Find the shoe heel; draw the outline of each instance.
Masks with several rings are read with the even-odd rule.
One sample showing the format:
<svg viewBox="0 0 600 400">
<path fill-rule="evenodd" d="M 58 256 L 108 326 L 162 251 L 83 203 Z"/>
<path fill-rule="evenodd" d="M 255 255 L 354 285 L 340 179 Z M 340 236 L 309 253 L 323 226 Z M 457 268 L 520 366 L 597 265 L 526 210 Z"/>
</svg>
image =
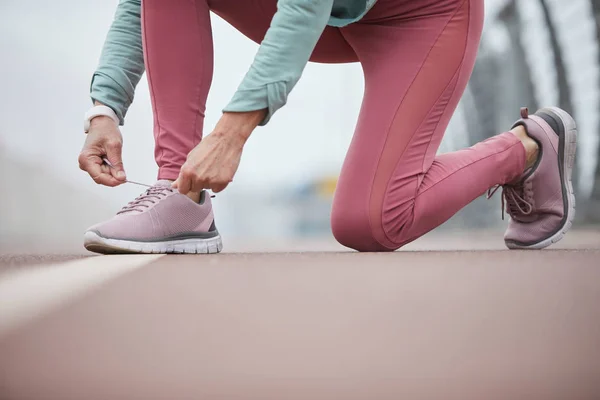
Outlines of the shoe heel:
<svg viewBox="0 0 600 400">
<path fill-rule="evenodd" d="M 564 134 L 564 160 L 565 174 L 569 181 L 571 180 L 572 172 L 574 166 L 577 147 L 577 127 L 576 122 L 570 114 L 563 110 L 557 107 L 550 107 L 541 110 L 542 112 L 546 112 L 553 115 L 561 121 L 565 129 Z"/>
</svg>

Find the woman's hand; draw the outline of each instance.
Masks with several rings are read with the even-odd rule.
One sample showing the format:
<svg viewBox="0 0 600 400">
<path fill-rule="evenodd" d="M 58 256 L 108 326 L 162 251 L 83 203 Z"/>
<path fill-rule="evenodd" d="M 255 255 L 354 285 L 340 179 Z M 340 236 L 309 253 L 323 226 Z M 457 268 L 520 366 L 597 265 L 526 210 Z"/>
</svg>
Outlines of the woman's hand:
<svg viewBox="0 0 600 400">
<path fill-rule="evenodd" d="M 100 116 L 93 119 L 82 150 L 78 159 L 80 169 L 87 172 L 96 183 L 112 187 L 120 185 L 126 181 L 126 176 L 123 167 L 121 152 L 122 152 L 122 137 L 118 125 L 109 117 Z M 111 168 L 103 162 L 102 157 L 106 157 L 115 168 Z"/>
<path fill-rule="evenodd" d="M 199 192 L 204 189 L 209 189 L 216 193 L 223 191 L 233 179 L 239 165 L 244 144 L 252 132 L 264 117 L 267 110 L 260 110 L 251 112 L 237 113 L 225 113 L 222 117 L 212 133 L 202 140 L 188 155 L 187 160 L 182 167 L 178 179 L 173 183 L 173 187 L 178 189 L 180 193 Z"/>
</svg>

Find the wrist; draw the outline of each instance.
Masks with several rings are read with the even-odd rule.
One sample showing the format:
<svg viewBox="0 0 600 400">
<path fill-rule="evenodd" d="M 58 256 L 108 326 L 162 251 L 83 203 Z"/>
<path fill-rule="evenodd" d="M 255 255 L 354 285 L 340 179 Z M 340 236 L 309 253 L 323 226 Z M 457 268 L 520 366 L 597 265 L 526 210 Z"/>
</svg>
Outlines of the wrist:
<svg viewBox="0 0 600 400">
<path fill-rule="evenodd" d="M 236 135 L 246 141 L 254 130 L 266 115 L 267 111 L 265 108 L 264 110 L 260 110 L 245 112 L 224 112 L 215 129 L 215 130 L 228 135 Z"/>
<path fill-rule="evenodd" d="M 107 123 L 106 118 L 110 119 L 117 127 L 120 123 L 119 118 L 113 109 L 109 107 L 104 105 L 96 104 L 90 109 L 86 113 L 84 117 L 84 132 L 87 133 L 92 126 L 92 124 L 96 125 L 100 123 Z"/>
<path fill-rule="evenodd" d="M 107 116 L 101 115 L 95 117 L 90 120 L 90 127 L 93 127 L 101 125 L 110 124 L 108 125 L 118 126 L 118 124 L 111 118 Z"/>
</svg>

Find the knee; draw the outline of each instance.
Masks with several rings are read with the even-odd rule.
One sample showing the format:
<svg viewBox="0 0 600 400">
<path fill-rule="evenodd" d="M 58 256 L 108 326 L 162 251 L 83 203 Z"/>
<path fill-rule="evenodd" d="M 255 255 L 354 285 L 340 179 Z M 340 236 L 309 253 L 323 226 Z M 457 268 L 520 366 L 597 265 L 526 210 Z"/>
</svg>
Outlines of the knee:
<svg viewBox="0 0 600 400">
<path fill-rule="evenodd" d="M 331 226 L 332 232 L 336 240 L 344 246 L 362 252 L 387 252 L 395 250 L 382 245 L 376 238 L 368 217 L 366 213 L 361 213 L 356 210 L 345 210 L 341 207 L 334 205 L 331 217 Z"/>
</svg>

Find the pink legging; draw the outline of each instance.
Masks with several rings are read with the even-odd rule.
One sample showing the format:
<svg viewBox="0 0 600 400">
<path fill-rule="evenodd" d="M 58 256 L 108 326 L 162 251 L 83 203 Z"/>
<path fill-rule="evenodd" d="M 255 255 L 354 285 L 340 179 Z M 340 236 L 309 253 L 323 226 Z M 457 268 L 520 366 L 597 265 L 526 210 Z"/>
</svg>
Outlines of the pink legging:
<svg viewBox="0 0 600 400">
<path fill-rule="evenodd" d="M 459 210 L 494 185 L 507 183 L 517 178 L 525 168 L 525 149 L 512 133 L 504 133 L 464 150 L 437 156 L 437 151 L 450 119 L 466 86 L 473 68 L 482 28 L 484 0 L 379 0 L 361 21 L 342 28 L 327 27 L 313 53 L 310 61 L 326 63 L 361 62 L 365 77 L 365 93 L 355 133 L 343 167 L 335 195 L 331 220 L 334 237 L 343 245 L 361 251 L 392 251 L 418 238 L 447 220 Z M 276 10 L 277 0 L 144 0 L 142 6 L 144 49 L 154 114 L 156 151 L 160 179 L 176 179 L 188 152 L 202 139 L 205 105 L 213 73 L 213 46 L 209 10 L 219 15 L 252 40 L 261 42 Z"/>
</svg>

